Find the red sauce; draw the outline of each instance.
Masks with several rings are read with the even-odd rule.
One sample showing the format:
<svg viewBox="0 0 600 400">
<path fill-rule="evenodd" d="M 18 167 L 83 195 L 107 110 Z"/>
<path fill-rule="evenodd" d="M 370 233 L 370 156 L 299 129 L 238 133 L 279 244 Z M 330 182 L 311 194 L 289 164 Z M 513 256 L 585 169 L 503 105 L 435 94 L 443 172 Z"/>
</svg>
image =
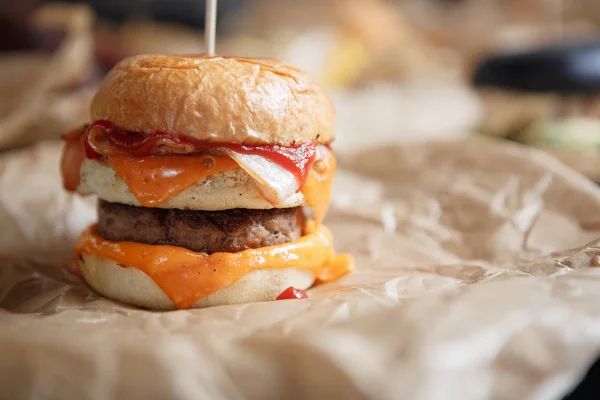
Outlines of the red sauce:
<svg viewBox="0 0 600 400">
<path fill-rule="evenodd" d="M 156 153 L 165 146 L 173 153 L 187 154 L 222 148 L 227 148 L 240 153 L 259 155 L 279 165 L 293 174 L 298 180 L 300 187 L 303 186 L 316 158 L 316 141 L 309 141 L 298 143 L 288 147 L 276 145 L 253 145 L 222 143 L 197 140 L 180 134 L 158 131 L 148 134 L 121 130 L 109 121 L 99 120 L 89 124 L 82 135 L 81 140 L 85 157 L 92 159 L 98 158 L 104 155 L 128 155 L 136 157 L 144 157 Z M 76 139 L 67 135 L 63 138 L 68 142 Z"/>
<path fill-rule="evenodd" d="M 293 147 L 284 147 L 276 145 L 261 145 L 257 146 L 237 145 L 226 144 L 220 147 L 227 147 L 235 151 L 242 153 L 259 155 L 279 165 L 293 174 L 298 180 L 300 187 L 303 186 L 315 161 L 316 155 L 316 142 L 312 141 L 308 141 Z"/>
<path fill-rule="evenodd" d="M 293 288 L 295 287 L 291 286 L 286 289 L 279 295 L 277 296 L 276 300 L 298 299 L 303 299 L 308 298 L 308 297 L 305 291 L 301 289 Z"/>
</svg>

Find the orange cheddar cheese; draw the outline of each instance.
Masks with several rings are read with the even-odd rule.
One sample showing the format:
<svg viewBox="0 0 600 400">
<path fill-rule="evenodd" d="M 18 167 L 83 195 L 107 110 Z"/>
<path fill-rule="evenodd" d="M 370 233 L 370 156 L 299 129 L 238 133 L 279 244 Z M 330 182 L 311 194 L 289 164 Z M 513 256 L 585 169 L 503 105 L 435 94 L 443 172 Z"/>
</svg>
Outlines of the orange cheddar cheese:
<svg viewBox="0 0 600 400">
<path fill-rule="evenodd" d="M 218 155 L 205 154 L 192 156 L 180 155 L 167 155 L 140 157 L 120 156 L 115 155 L 108 157 L 109 162 L 127 185 L 140 204 L 145 207 L 155 207 L 166 201 L 193 184 L 213 174 L 238 168 L 238 164 L 230 157 Z"/>
</svg>

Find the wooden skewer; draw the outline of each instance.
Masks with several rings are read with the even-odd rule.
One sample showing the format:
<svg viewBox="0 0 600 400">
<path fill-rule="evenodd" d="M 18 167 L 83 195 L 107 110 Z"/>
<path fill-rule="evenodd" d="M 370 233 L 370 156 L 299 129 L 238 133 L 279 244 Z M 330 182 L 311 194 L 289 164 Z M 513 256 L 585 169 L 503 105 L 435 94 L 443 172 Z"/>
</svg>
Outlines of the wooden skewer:
<svg viewBox="0 0 600 400">
<path fill-rule="evenodd" d="M 217 0 L 206 0 L 205 32 L 205 49 L 208 55 L 214 55 L 215 53 L 216 22 L 217 8 Z"/>
</svg>

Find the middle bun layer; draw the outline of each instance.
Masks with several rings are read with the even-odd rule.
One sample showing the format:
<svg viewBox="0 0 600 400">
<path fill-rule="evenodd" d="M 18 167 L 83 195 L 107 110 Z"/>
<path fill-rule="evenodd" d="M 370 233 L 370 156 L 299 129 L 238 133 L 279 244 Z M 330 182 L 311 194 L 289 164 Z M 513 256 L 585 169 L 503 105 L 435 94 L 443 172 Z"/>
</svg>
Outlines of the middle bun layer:
<svg viewBox="0 0 600 400">
<path fill-rule="evenodd" d="M 160 208 L 213 211 L 237 208 L 260 209 L 276 208 L 266 200 L 255 187 L 249 175 L 241 167 L 231 170 L 211 175 L 195 183 L 157 206 Z M 125 182 L 121 179 L 113 168 L 89 159 L 84 159 L 81 170 L 81 179 L 77 191 L 83 194 L 97 194 L 99 198 L 111 202 L 137 206 L 141 206 Z M 301 192 L 293 194 L 278 207 L 285 208 L 303 205 L 304 198 Z"/>
</svg>

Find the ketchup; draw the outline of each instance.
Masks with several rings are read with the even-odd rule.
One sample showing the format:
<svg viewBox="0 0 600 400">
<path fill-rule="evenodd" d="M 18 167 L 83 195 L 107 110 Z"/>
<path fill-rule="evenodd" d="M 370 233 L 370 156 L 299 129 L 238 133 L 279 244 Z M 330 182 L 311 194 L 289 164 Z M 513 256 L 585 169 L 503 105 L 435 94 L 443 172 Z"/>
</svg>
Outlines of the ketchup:
<svg viewBox="0 0 600 400">
<path fill-rule="evenodd" d="M 305 291 L 301 289 L 294 288 L 293 286 L 290 286 L 277 296 L 276 300 L 298 299 L 304 299 L 308 298 L 308 297 Z"/>
<path fill-rule="evenodd" d="M 235 151 L 242 153 L 259 155 L 272 161 L 295 175 L 302 187 L 315 161 L 316 155 L 316 143 L 313 141 L 308 141 L 293 147 L 284 147 L 276 145 L 261 145 L 257 146 L 237 145 L 225 145 L 220 147 L 227 147 Z"/>
<path fill-rule="evenodd" d="M 124 131 L 107 120 L 97 120 L 87 126 L 81 136 L 66 135 L 62 138 L 70 144 L 80 139 L 85 157 L 89 159 L 96 159 L 106 155 L 128 155 L 136 157 L 144 157 L 156 153 L 162 146 L 170 149 L 172 153 L 189 154 L 209 150 L 217 150 L 222 147 L 241 153 L 259 155 L 279 165 L 294 175 L 297 179 L 301 188 L 304 184 L 316 158 L 316 141 L 308 141 L 295 144 L 291 146 L 267 145 L 252 145 L 212 142 L 194 139 L 180 134 L 158 131 L 148 134 L 137 132 Z"/>
</svg>

